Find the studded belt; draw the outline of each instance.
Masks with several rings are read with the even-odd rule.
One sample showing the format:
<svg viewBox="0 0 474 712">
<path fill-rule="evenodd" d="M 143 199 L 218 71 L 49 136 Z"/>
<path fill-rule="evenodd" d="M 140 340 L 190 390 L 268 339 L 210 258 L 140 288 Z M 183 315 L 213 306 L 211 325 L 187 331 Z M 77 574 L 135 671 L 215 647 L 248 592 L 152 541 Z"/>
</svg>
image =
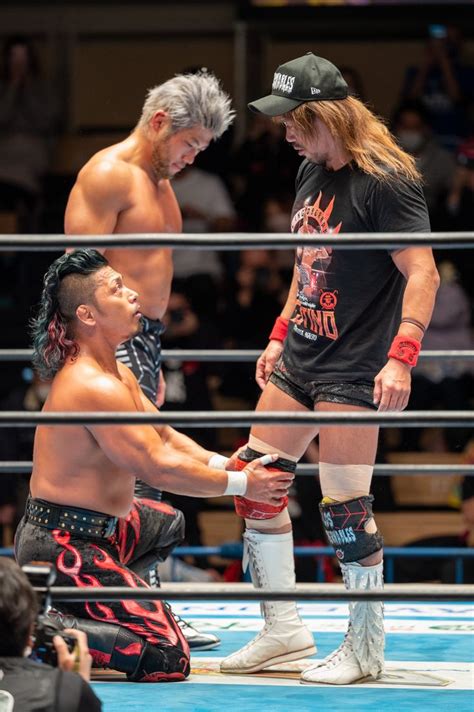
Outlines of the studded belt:
<svg viewBox="0 0 474 712">
<path fill-rule="evenodd" d="M 57 529 L 69 532 L 75 536 L 81 537 L 110 538 L 115 532 L 118 518 L 91 510 L 55 504 L 44 500 L 28 497 L 25 513 L 25 520 L 35 525 L 52 530 Z"/>
</svg>

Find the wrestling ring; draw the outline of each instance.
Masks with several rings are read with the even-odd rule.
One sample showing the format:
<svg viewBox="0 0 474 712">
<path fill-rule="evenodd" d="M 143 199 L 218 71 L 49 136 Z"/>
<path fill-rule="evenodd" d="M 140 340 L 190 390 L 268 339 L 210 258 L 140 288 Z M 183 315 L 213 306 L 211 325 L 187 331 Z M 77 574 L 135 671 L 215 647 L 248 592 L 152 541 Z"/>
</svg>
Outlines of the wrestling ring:
<svg viewBox="0 0 474 712">
<path fill-rule="evenodd" d="M 217 712 L 228 706 L 232 694 L 248 712 L 265 709 L 278 712 L 296 707 L 302 712 L 324 709 L 359 711 L 391 704 L 402 710 L 417 710 L 427 707 L 436 712 L 453 705 L 459 712 L 472 711 L 474 672 L 474 585 L 463 584 L 463 563 L 474 556 L 474 549 L 462 548 L 438 549 L 391 547 L 385 549 L 387 584 L 383 592 L 348 592 L 339 584 L 325 584 L 320 559 L 333 553 L 330 547 L 295 547 L 295 555 L 315 558 L 315 584 L 299 584 L 295 592 L 256 591 L 248 584 L 164 584 L 161 589 L 95 588 L 81 589 L 52 587 L 52 601 L 70 600 L 165 599 L 172 602 L 174 610 L 202 630 L 216 633 L 223 642 L 216 650 L 192 654 L 192 674 L 185 683 L 165 685 L 130 683 L 119 673 L 95 670 L 92 684 L 106 711 L 113 712 L 126 708 L 131 712 L 159 709 L 169 711 Z M 262 600 L 298 600 L 301 615 L 315 635 L 318 651 L 316 658 L 323 658 L 340 644 L 347 626 L 347 601 L 357 599 L 385 600 L 386 672 L 379 680 L 346 686 L 299 685 L 299 674 L 311 661 L 303 660 L 250 675 L 226 675 L 219 673 L 219 661 L 249 641 L 262 626 L 258 603 Z M 168 423 L 178 427 L 242 427 L 257 422 L 295 424 L 375 424 L 385 427 L 473 427 L 474 415 L 471 411 L 412 411 L 400 413 L 255 413 L 251 411 L 136 413 L 36 413 L 0 412 L 0 427 L 30 427 L 41 423 L 56 424 Z M 295 235 L 165 235 L 74 236 L 65 241 L 64 236 L 0 235 L 0 251 L 56 251 L 66 247 L 122 246 L 142 248 L 154 246 L 181 248 L 232 250 L 244 248 L 295 248 Z M 422 244 L 447 249 L 472 247 L 473 233 L 397 234 L 344 235 L 344 240 L 330 235 L 298 236 L 298 244 L 349 249 L 383 249 Z M 393 561 L 398 557 L 446 557 L 455 560 L 455 584 L 393 584 Z M 461 475 L 474 476 L 473 465 L 416 464 L 412 465 L 375 465 L 375 476 Z M 258 355 L 253 351 L 178 351 L 163 351 L 164 359 L 215 361 L 253 361 Z M 182 547 L 176 550 L 177 555 L 241 557 L 241 545 L 236 543 L 210 547 Z M 474 351 L 422 351 L 422 359 L 474 359 Z M 25 349 L 0 349 L 0 361 L 28 361 L 32 353 Z M 31 462 L 0 462 L 0 474 L 30 472 Z M 299 465 L 297 476 L 315 476 L 317 465 Z M 0 555 L 12 555 L 11 549 L 1 549 Z"/>
</svg>

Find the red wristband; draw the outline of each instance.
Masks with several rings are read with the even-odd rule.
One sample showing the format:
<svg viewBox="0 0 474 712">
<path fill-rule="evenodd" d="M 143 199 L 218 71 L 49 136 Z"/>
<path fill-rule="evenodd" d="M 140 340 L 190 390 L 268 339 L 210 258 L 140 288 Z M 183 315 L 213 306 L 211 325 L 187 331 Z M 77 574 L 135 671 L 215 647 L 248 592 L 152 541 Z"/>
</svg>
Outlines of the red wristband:
<svg viewBox="0 0 474 712">
<path fill-rule="evenodd" d="M 389 358 L 393 358 L 402 362 L 412 367 L 416 366 L 421 347 L 421 343 L 416 339 L 406 336 L 396 335 L 387 354 Z"/>
<path fill-rule="evenodd" d="M 279 340 L 283 342 L 286 338 L 289 324 L 289 320 L 279 316 L 276 320 L 273 327 L 272 331 L 270 334 L 269 339 Z"/>
</svg>

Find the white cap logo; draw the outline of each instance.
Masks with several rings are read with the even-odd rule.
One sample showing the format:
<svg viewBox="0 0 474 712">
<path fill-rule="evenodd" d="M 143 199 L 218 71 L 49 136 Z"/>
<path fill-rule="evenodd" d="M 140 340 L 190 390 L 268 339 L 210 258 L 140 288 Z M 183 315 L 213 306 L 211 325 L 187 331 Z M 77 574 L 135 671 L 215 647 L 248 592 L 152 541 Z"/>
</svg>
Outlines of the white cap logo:
<svg viewBox="0 0 474 712">
<path fill-rule="evenodd" d="M 276 72 L 274 75 L 272 86 L 272 90 L 280 91 L 286 93 L 291 94 L 294 84 L 295 80 L 294 76 L 287 75 Z"/>
</svg>

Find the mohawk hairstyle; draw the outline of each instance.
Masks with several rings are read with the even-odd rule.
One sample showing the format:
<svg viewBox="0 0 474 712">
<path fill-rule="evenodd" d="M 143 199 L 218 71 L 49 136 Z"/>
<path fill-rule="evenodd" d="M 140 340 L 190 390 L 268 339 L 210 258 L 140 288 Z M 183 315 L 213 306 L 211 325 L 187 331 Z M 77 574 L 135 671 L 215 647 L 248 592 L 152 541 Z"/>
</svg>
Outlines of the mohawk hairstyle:
<svg viewBox="0 0 474 712">
<path fill-rule="evenodd" d="M 33 344 L 33 366 L 42 379 L 51 379 L 62 366 L 67 356 L 76 356 L 80 348 L 71 336 L 70 326 L 74 320 L 77 307 L 91 298 L 96 285 L 88 277 L 107 266 L 108 262 L 98 251 L 91 249 L 80 249 L 70 253 L 64 254 L 52 263 L 44 277 L 42 293 L 37 316 L 30 322 L 30 327 Z"/>
</svg>

